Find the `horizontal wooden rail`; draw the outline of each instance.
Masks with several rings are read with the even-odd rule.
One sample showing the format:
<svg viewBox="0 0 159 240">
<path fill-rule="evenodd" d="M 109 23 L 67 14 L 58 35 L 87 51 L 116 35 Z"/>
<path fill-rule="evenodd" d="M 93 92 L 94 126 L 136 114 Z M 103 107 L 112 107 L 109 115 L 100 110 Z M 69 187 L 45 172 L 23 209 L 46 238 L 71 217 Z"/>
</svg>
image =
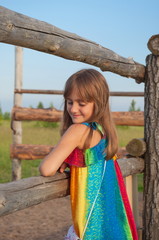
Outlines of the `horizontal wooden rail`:
<svg viewBox="0 0 159 240">
<path fill-rule="evenodd" d="M 21 210 L 40 203 L 45 201 L 69 195 L 69 174 L 63 173 L 64 174 L 56 173 L 56 175 L 52 177 L 44 177 L 40 176 L 38 177 L 33 177 L 25 179 L 19 180 L 15 182 L 0 184 L 0 216 L 6 215 L 12 213 L 16 211 Z M 143 172 L 144 168 L 144 159 L 140 158 L 131 158 L 127 159 L 117 159 L 120 166 L 122 173 L 124 177 L 134 174 L 138 173 Z"/>
<path fill-rule="evenodd" d="M 10 148 L 10 156 L 13 160 L 14 158 L 22 160 L 24 159 L 27 160 L 41 159 L 45 157 L 46 155 L 50 153 L 50 152 L 53 148 L 53 146 L 45 145 L 40 145 L 22 144 L 12 144 Z"/>
<path fill-rule="evenodd" d="M 16 89 L 15 88 L 14 93 L 25 94 L 23 93 L 28 94 L 49 94 L 62 95 L 63 93 L 63 91 L 61 90 L 44 90 L 30 89 Z"/>
<path fill-rule="evenodd" d="M 35 120 L 52 122 L 56 122 L 61 121 L 63 112 L 59 110 L 49 108 L 47 109 L 38 109 L 28 108 L 14 107 L 12 111 L 12 120 L 18 121 L 29 120 Z M 116 125 L 120 125 L 139 126 L 143 126 L 144 124 L 144 113 L 140 111 L 135 111 L 133 112 L 112 112 L 112 114 L 114 121 Z"/>
<path fill-rule="evenodd" d="M 18 210 L 24 209 L 31 206 L 36 205 L 42 202 L 56 198 L 63 197 L 69 194 L 69 174 L 64 173 L 62 174 L 57 173 L 55 176 L 51 177 L 43 177 L 41 176 L 37 177 L 33 177 L 20 180 L 13 182 L 2 184 L 0 184 L 0 216 L 4 215 L 9 214 Z"/>
<path fill-rule="evenodd" d="M 63 91 L 61 90 L 39 90 L 35 89 L 37 90 L 33 89 L 16 89 L 15 88 L 14 93 L 25 94 L 23 93 L 28 94 L 48 94 L 63 95 Z M 110 92 L 110 96 L 131 97 L 144 97 L 144 92 Z"/>
<path fill-rule="evenodd" d="M 14 107 L 12 111 L 12 119 L 17 121 L 30 120 L 34 121 L 35 120 L 44 121 L 53 122 L 57 122 L 61 121 L 63 113 L 63 112 L 54 108 L 43 109 L 27 108 L 18 107 Z"/>
<path fill-rule="evenodd" d="M 136 126 L 144 126 L 144 112 L 140 111 L 130 111 L 128 112 L 112 112 L 113 119 L 115 124 L 118 125 Z"/>
<path fill-rule="evenodd" d="M 29 48 L 58 56 L 63 58 L 86 63 L 92 65 L 99 67 L 103 71 L 109 71 L 118 74 L 122 76 L 133 78 L 138 82 L 144 82 L 145 70 L 145 66 L 136 62 L 131 58 L 125 58 L 110 50 L 94 42 L 69 32 L 67 32 L 45 22 L 37 20 L 15 12 L 0 6 L 0 42 L 2 42 L 18 46 Z"/>
</svg>

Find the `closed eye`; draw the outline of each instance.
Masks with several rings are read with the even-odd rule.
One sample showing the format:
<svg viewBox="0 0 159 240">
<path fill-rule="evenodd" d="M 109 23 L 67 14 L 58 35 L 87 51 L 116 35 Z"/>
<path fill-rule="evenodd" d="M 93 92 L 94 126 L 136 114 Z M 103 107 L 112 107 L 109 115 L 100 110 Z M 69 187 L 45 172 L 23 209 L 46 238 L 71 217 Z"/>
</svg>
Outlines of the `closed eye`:
<svg viewBox="0 0 159 240">
<path fill-rule="evenodd" d="M 83 107 L 86 106 L 86 103 L 79 103 L 79 106 Z"/>
<path fill-rule="evenodd" d="M 72 105 L 74 103 L 71 101 L 67 101 L 68 106 L 69 105 Z"/>
</svg>

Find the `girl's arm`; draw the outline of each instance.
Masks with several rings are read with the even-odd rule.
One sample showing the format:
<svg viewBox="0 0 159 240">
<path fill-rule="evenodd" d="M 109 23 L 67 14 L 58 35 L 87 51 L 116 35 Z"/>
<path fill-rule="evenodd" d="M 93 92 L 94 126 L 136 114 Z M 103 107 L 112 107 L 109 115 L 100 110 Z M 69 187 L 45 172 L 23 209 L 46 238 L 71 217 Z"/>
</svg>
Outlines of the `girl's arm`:
<svg viewBox="0 0 159 240">
<path fill-rule="evenodd" d="M 80 124 L 74 124 L 70 126 L 54 149 L 50 152 L 50 154 L 45 157 L 41 163 L 39 167 L 39 169 L 40 173 L 44 176 L 50 176 L 54 175 L 59 168 L 63 162 L 70 154 L 74 149 L 80 145 L 83 136 L 84 136 L 87 129 L 88 128 L 84 125 Z"/>
</svg>

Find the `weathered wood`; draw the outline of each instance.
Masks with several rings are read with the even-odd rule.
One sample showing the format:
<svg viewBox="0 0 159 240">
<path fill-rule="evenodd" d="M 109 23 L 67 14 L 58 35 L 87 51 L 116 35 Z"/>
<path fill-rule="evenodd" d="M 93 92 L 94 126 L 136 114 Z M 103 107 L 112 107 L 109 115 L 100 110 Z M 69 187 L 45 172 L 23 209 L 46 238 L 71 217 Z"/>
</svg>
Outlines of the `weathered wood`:
<svg viewBox="0 0 159 240">
<path fill-rule="evenodd" d="M 133 139 L 126 145 L 126 149 L 128 153 L 132 156 L 139 157 L 137 156 L 141 156 L 145 153 L 146 149 L 146 144 L 144 140 L 142 139 L 135 138 Z"/>
<path fill-rule="evenodd" d="M 155 55 L 159 55 L 159 34 L 157 35 L 155 35 L 150 38 L 148 42 L 148 47 L 151 52 Z"/>
<path fill-rule="evenodd" d="M 143 97 L 144 96 L 144 92 L 110 92 L 110 96 L 115 96 L 130 97 Z"/>
<path fill-rule="evenodd" d="M 37 177 L 33 177 L 25 179 L 19 180 L 15 182 L 0 184 L 0 216 L 6 215 L 19 210 L 35 205 L 48 200 L 56 198 L 65 196 L 69 194 L 69 174 L 63 173 L 64 174 L 56 173 L 56 175 L 52 177 L 43 177 L 41 176 Z M 144 160 L 141 158 L 133 158 L 131 159 L 119 159 L 118 162 L 121 168 L 124 177 L 128 176 L 132 174 L 142 172 L 144 168 Z"/>
<path fill-rule="evenodd" d="M 149 55 L 146 60 L 147 62 L 147 67 L 145 83 L 145 134 L 144 138 L 146 143 L 145 162 L 144 186 L 144 205 L 143 214 L 144 212 L 143 221 L 143 230 L 144 228 L 143 236 L 143 240 L 154 240 L 159 239 L 159 56 Z"/>
<path fill-rule="evenodd" d="M 144 113 L 141 111 L 132 111 L 128 112 L 112 112 L 113 119 L 115 124 L 118 125 L 136 126 L 143 126 L 144 124 Z"/>
<path fill-rule="evenodd" d="M 23 60 L 23 48 L 19 47 L 16 47 L 15 50 L 15 88 L 20 90 L 22 87 L 22 78 Z M 14 130 L 13 133 L 13 144 L 21 144 L 22 142 L 22 125 L 21 121 L 12 121 L 12 125 Z M 19 159 L 13 158 L 12 161 L 12 180 L 16 180 L 21 179 L 21 162 Z M 21 107 L 22 103 L 22 94 L 16 93 L 14 95 L 14 106 Z"/>
<path fill-rule="evenodd" d="M 53 146 L 45 145 L 40 145 L 22 144 L 12 144 L 10 148 L 10 157 L 13 158 L 29 160 L 40 159 L 44 158 L 46 155 L 50 153 L 50 152 L 53 148 Z"/>
<path fill-rule="evenodd" d="M 27 120 L 34 120 L 47 121 L 54 122 L 61 121 L 63 112 L 59 110 L 49 108 L 47 109 L 40 109 L 26 108 L 14 107 L 12 111 L 12 119 L 17 121 L 22 120 L 20 121 Z M 144 113 L 139 111 L 135 111 L 133 112 L 112 112 L 112 114 L 114 121 L 116 125 L 122 125 L 139 126 L 143 126 L 144 124 Z"/>
<path fill-rule="evenodd" d="M 135 224 L 136 222 L 137 229 L 140 229 L 138 228 L 142 226 L 139 225 L 141 225 L 139 221 L 139 206 L 138 191 L 138 178 L 137 174 L 133 174 L 135 175 L 132 175 L 132 204 L 133 202 L 132 207 L 133 213 L 135 220 Z"/>
<path fill-rule="evenodd" d="M 69 175 L 65 173 L 62 174 L 58 173 L 55 176 L 51 177 L 43 177 L 41 176 L 37 177 L 33 177 L 20 180 L 13 182 L 2 184 L 0 184 L 0 216 L 1 216 L 35 205 L 48 200 L 56 198 L 63 197 L 69 194 Z"/>
<path fill-rule="evenodd" d="M 142 173 L 144 169 L 144 159 L 139 157 L 136 158 L 134 157 L 126 159 L 125 158 L 123 159 L 118 159 L 118 162 L 122 172 L 124 178 L 125 177 L 135 174 L 140 173 Z"/>
<path fill-rule="evenodd" d="M 0 7 L 0 41 L 2 42 L 29 48 L 51 54 L 56 55 L 68 59 L 82 62 L 90 64 L 99 67 L 103 71 L 108 71 L 116 73 L 122 76 L 134 78 L 138 82 L 142 82 L 144 79 L 145 70 L 145 66 L 142 65 L 136 62 L 131 58 L 125 58 L 120 56 L 114 52 L 96 43 L 83 38 L 75 34 L 64 31 L 56 27 L 45 22 L 40 21 L 26 16 L 12 11 L 3 7 Z"/>
<path fill-rule="evenodd" d="M 33 94 L 49 94 L 62 95 L 63 93 L 63 91 L 61 90 L 43 90 L 39 89 L 41 90 L 33 89 L 24 89 L 18 90 L 20 89 L 16 89 L 15 88 L 14 93 L 18 93 Z"/>
<path fill-rule="evenodd" d="M 28 89 L 24 89 L 18 90 L 20 89 L 16 89 L 15 88 L 14 93 L 18 93 L 33 94 L 48 94 L 63 95 L 63 91 L 61 90 L 42 90 Z M 110 92 L 110 96 L 127 96 L 131 97 L 129 96 L 134 97 L 144 97 L 144 92 Z"/>
<path fill-rule="evenodd" d="M 12 119 L 13 119 L 17 121 L 22 120 L 20 121 L 27 120 L 35 120 L 44 121 L 53 122 L 57 122 L 61 121 L 63 113 L 63 112 L 54 108 L 42 109 L 27 108 L 23 108 L 17 107 L 19 108 L 14 107 L 12 111 Z"/>
</svg>

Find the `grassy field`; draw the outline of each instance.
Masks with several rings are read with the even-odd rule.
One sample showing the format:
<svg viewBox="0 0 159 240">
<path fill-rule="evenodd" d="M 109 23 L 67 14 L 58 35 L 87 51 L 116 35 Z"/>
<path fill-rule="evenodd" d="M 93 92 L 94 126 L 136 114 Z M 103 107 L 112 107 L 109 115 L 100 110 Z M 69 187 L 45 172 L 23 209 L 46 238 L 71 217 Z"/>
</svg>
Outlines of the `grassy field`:
<svg viewBox="0 0 159 240">
<path fill-rule="evenodd" d="M 59 125 L 55 128 L 45 128 L 41 127 L 35 122 L 24 122 L 22 123 L 23 135 L 23 139 L 22 143 L 27 144 L 38 144 L 55 145 L 57 142 L 60 136 L 59 131 Z M 7 120 L 0 123 L 0 183 L 8 182 L 11 181 L 11 170 L 10 149 L 10 145 L 12 142 L 12 132 L 10 128 L 10 121 L 7 121 Z M 117 129 L 120 147 L 124 147 L 132 138 L 142 138 L 144 133 L 143 132 L 143 127 L 118 126 Z M 38 168 L 38 166 L 41 160 L 23 160 L 22 163 L 22 178 L 25 178 L 39 175 Z M 139 184 L 139 190 L 142 190 L 142 174 L 138 174 Z"/>
<path fill-rule="evenodd" d="M 38 144 L 55 145 L 57 142 L 59 138 L 59 127 L 55 128 L 43 128 L 38 126 L 36 122 L 23 122 L 22 125 L 22 134 L 23 136 L 22 143 L 27 144 Z M 0 182 L 7 182 L 11 181 L 11 169 L 10 150 L 10 146 L 12 143 L 12 132 L 10 128 L 10 122 L 8 121 L 3 121 L 0 126 Z M 37 168 L 41 160 L 33 160 L 35 161 L 29 160 L 23 160 L 22 163 L 22 178 L 27 178 L 27 177 L 39 175 L 38 168 Z"/>
</svg>

